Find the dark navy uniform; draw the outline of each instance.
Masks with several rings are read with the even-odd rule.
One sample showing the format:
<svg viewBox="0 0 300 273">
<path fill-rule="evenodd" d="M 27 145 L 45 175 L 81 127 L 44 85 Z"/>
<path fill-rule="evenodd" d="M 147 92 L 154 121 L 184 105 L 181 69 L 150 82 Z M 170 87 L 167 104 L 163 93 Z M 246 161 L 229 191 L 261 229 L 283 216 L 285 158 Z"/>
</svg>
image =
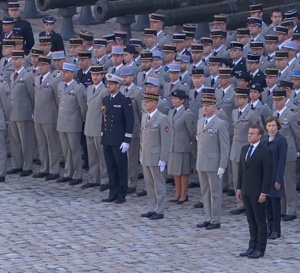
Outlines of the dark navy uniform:
<svg viewBox="0 0 300 273">
<path fill-rule="evenodd" d="M 30 24 L 27 20 L 21 19 L 19 16 L 19 18 L 15 20 L 14 29 L 13 31 L 18 35 L 20 35 L 24 37 L 24 47 L 25 55 L 28 55 L 30 51 L 34 44 L 34 38 L 32 28 Z"/>
<path fill-rule="evenodd" d="M 265 74 L 259 70 L 254 76 L 251 81 L 251 86 L 254 83 L 259 83 L 262 88 L 266 88 L 267 87 Z"/>
<path fill-rule="evenodd" d="M 51 42 L 52 46 L 51 48 L 51 52 L 58 51 L 64 51 L 64 44 L 61 35 L 53 31 L 48 34 L 44 31 L 40 33 L 39 36 L 40 37 L 50 36 L 51 38 Z"/>
<path fill-rule="evenodd" d="M 82 84 L 87 88 L 89 85 L 93 84 L 91 74 L 89 69 L 87 73 L 84 73 L 82 69 L 79 69 L 77 73 L 77 81 Z"/>
<path fill-rule="evenodd" d="M 233 77 L 236 73 L 238 74 L 240 72 L 247 72 L 246 61 L 243 57 L 237 64 L 235 64 L 232 70 L 232 73 Z"/>
</svg>

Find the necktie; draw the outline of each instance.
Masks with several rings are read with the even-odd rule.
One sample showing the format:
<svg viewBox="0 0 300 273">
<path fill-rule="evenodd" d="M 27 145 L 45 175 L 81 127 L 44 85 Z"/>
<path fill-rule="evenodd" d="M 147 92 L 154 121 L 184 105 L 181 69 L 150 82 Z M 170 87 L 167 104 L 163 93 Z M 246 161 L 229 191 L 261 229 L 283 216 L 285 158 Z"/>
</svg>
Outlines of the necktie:
<svg viewBox="0 0 300 273">
<path fill-rule="evenodd" d="M 76 64 L 77 60 L 78 59 L 74 58 L 73 63 Z"/>
<path fill-rule="evenodd" d="M 43 80 L 43 76 L 41 76 L 40 79 L 40 85 L 41 85 Z"/>
<path fill-rule="evenodd" d="M 172 91 L 172 89 L 173 89 L 175 85 L 171 83 L 170 87 L 170 91 Z"/>
<path fill-rule="evenodd" d="M 198 94 L 197 90 L 195 90 L 194 93 L 194 98 L 195 100 Z"/>
<path fill-rule="evenodd" d="M 297 96 L 297 93 L 295 91 L 294 98 Z"/>
<path fill-rule="evenodd" d="M 197 68 L 196 67 L 196 65 L 193 65 L 193 69 Z"/>
<path fill-rule="evenodd" d="M 143 81 L 145 81 L 146 75 L 146 73 L 143 73 Z"/>
<path fill-rule="evenodd" d="M 271 56 L 269 55 L 268 54 L 267 60 L 270 61 L 271 60 Z"/>
<path fill-rule="evenodd" d="M 222 100 L 224 98 L 225 94 L 224 89 L 222 92 Z"/>
<path fill-rule="evenodd" d="M 35 68 L 32 70 L 33 74 L 37 73 L 36 72 L 36 69 Z"/>
<path fill-rule="evenodd" d="M 211 80 L 211 87 L 213 87 L 215 83 L 215 79 L 213 77 Z"/>
<path fill-rule="evenodd" d="M 207 126 L 208 122 L 208 120 L 206 118 L 204 121 L 204 128 Z"/>
<path fill-rule="evenodd" d="M 219 53 L 217 51 L 214 51 L 213 56 L 215 56 Z"/>
<path fill-rule="evenodd" d="M 252 145 L 250 145 L 247 155 L 246 160 L 246 162 L 248 162 L 250 157 L 251 157 L 251 154 L 254 146 Z"/>
<path fill-rule="evenodd" d="M 279 71 L 278 76 L 281 77 L 281 72 L 280 73 Z"/>
<path fill-rule="evenodd" d="M 238 113 L 238 117 L 239 119 L 242 114 L 242 111 L 239 111 Z"/>
<path fill-rule="evenodd" d="M 267 92 L 268 95 L 267 96 L 269 97 L 271 93 L 269 89 L 268 90 L 268 94 Z"/>
<path fill-rule="evenodd" d="M 205 58 L 202 58 L 202 62 L 206 63 L 205 62 Z"/>
<path fill-rule="evenodd" d="M 13 77 L 14 81 L 17 79 L 18 75 L 18 74 L 19 73 L 15 72 Z"/>
<path fill-rule="evenodd" d="M 97 60 L 97 64 L 100 64 L 100 62 L 101 61 Z"/>
<path fill-rule="evenodd" d="M 150 115 L 148 113 L 148 120 L 150 120 Z"/>
<path fill-rule="evenodd" d="M 93 94 L 94 94 L 96 90 L 94 86 L 93 90 Z"/>
<path fill-rule="evenodd" d="M 182 76 L 181 77 L 180 75 L 179 80 L 182 81 Z"/>
<path fill-rule="evenodd" d="M 8 62 L 7 58 L 6 60 L 5 58 L 4 65 L 5 67 Z"/>
<path fill-rule="evenodd" d="M 64 86 L 64 90 L 66 90 L 68 86 L 66 83 Z"/>
<path fill-rule="evenodd" d="M 177 110 L 176 108 L 173 114 L 173 118 L 177 112 Z"/>
<path fill-rule="evenodd" d="M 112 73 L 113 75 L 116 71 L 116 68 L 114 66 L 112 69 Z"/>
<path fill-rule="evenodd" d="M 278 111 L 277 113 L 277 118 L 281 117 L 280 116 L 280 113 Z"/>
<path fill-rule="evenodd" d="M 125 90 L 125 93 L 127 93 L 129 89 L 127 87 Z"/>
</svg>

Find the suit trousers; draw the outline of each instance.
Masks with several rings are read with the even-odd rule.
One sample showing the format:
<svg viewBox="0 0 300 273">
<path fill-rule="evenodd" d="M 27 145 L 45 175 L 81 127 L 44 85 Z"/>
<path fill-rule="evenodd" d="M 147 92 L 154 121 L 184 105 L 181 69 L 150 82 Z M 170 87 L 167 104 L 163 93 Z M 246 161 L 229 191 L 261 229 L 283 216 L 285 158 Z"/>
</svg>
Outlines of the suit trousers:
<svg viewBox="0 0 300 273">
<path fill-rule="evenodd" d="M 239 162 L 237 162 L 231 161 L 232 175 L 233 184 L 235 192 L 236 192 L 237 188 L 238 177 L 239 167 Z M 243 206 L 243 202 L 238 198 L 236 197 L 236 198 L 237 209 L 241 209 L 245 206 Z"/>
<path fill-rule="evenodd" d="M 128 162 L 127 153 L 122 153 L 120 147 L 120 146 L 103 145 L 104 156 L 107 168 L 107 171 L 109 179 L 109 197 L 114 199 L 119 198 L 125 198 L 127 193 L 128 183 Z"/>
<path fill-rule="evenodd" d="M 285 189 L 285 197 L 282 198 L 281 205 L 281 214 L 288 215 L 296 215 L 297 203 L 296 179 L 296 163 L 297 162 L 294 161 L 290 162 L 286 162 L 286 166 L 284 175 Z"/>
<path fill-rule="evenodd" d="M 79 132 L 59 132 L 59 136 L 64 156 L 65 160 L 65 170 L 64 177 L 66 177 L 76 179 L 82 179 L 82 161 L 81 157 L 80 140 L 81 133 Z"/>
<path fill-rule="evenodd" d="M 128 182 L 128 187 L 136 188 L 137 187 L 138 179 L 138 166 L 139 154 L 140 138 L 132 138 L 131 141 L 128 152 L 128 173 L 129 177 Z"/>
<path fill-rule="evenodd" d="M 33 140 L 32 136 L 35 132 L 34 131 L 33 121 L 9 121 L 9 132 L 10 142 L 12 161 L 12 167 L 18 169 L 23 169 L 24 171 L 28 170 L 32 170 L 33 166 L 33 148 L 32 150 Z"/>
<path fill-rule="evenodd" d="M 108 184 L 108 181 L 107 170 L 104 156 L 103 147 L 101 143 L 101 137 L 96 137 L 86 136 L 86 140 L 88 153 L 89 163 L 89 175 L 90 173 L 92 179 L 92 183 L 98 184 L 99 186 L 102 184 Z"/>
<path fill-rule="evenodd" d="M 243 201 L 249 227 L 250 238 L 249 243 L 249 248 L 260 250 L 260 251 L 265 252 L 267 241 L 267 228 L 265 212 L 265 202 L 263 203 L 259 203 L 258 201 L 258 197 L 256 198 L 250 198 L 246 195 L 243 195 Z"/>
<path fill-rule="evenodd" d="M 164 172 L 160 172 L 160 168 L 156 166 L 143 166 L 143 170 L 148 200 L 148 207 L 150 212 L 155 212 L 159 214 L 164 214 L 164 212 L 166 204 L 166 191 L 165 174 Z"/>
<path fill-rule="evenodd" d="M 58 133 L 56 130 L 56 123 L 52 123 L 46 124 L 35 123 L 35 129 L 37 140 L 38 146 L 39 156 L 41 163 L 41 167 L 40 172 L 45 173 L 55 174 L 59 174 L 59 144 L 58 146 L 59 140 Z"/>
<path fill-rule="evenodd" d="M 219 224 L 220 222 L 221 215 L 222 199 L 222 182 L 218 177 L 216 172 L 208 172 L 200 171 L 199 174 L 200 187 L 202 196 L 202 200 L 206 216 L 205 220 L 214 224 Z"/>
<path fill-rule="evenodd" d="M 278 232 L 280 235 L 281 231 L 281 198 L 271 198 L 267 197 L 266 204 L 266 214 L 268 230 L 270 232 Z"/>
<path fill-rule="evenodd" d="M 7 153 L 6 144 L 5 131 L 7 130 L 0 130 L 0 177 L 5 177 L 7 168 Z"/>
</svg>

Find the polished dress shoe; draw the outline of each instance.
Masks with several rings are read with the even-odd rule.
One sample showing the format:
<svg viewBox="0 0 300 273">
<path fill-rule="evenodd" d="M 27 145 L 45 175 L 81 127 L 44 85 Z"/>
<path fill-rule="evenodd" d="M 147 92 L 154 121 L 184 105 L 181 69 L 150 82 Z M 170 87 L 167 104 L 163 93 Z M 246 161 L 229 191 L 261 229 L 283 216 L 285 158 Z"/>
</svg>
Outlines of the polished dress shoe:
<svg viewBox="0 0 300 273">
<path fill-rule="evenodd" d="M 142 197 L 147 195 L 147 192 L 144 190 L 142 191 L 138 193 L 137 192 L 137 197 Z"/>
<path fill-rule="evenodd" d="M 169 184 L 173 182 L 174 182 L 174 178 L 167 178 L 166 181 L 167 184 Z"/>
<path fill-rule="evenodd" d="M 202 222 L 204 223 L 198 224 L 197 223 L 196 227 L 201 228 L 207 228 L 205 227 L 209 226 L 210 222 L 206 221 Z"/>
<path fill-rule="evenodd" d="M 264 256 L 264 252 L 259 250 L 255 250 L 251 252 L 248 256 L 248 258 L 252 258 L 256 259 Z"/>
<path fill-rule="evenodd" d="M 151 220 L 156 220 L 163 219 L 164 218 L 164 214 L 159 214 L 155 212 L 148 218 Z"/>
<path fill-rule="evenodd" d="M 280 233 L 278 232 L 273 232 L 268 236 L 268 240 L 269 239 L 275 240 L 276 238 L 280 238 Z"/>
<path fill-rule="evenodd" d="M 109 203 L 114 202 L 116 198 L 110 197 L 107 198 L 103 199 L 102 198 L 101 202 Z"/>
<path fill-rule="evenodd" d="M 12 169 L 8 171 L 7 172 L 8 175 L 12 174 L 16 174 L 23 171 L 23 169 L 13 169 L 15 168 Z"/>
<path fill-rule="evenodd" d="M 82 183 L 83 180 L 81 179 L 72 179 L 69 183 L 69 185 L 73 186 L 78 184 Z"/>
<path fill-rule="evenodd" d="M 138 180 L 145 178 L 144 177 L 143 173 L 138 173 Z"/>
<path fill-rule="evenodd" d="M 248 257 L 248 255 L 252 253 L 255 249 L 249 248 L 244 252 L 239 254 L 240 257 Z"/>
<path fill-rule="evenodd" d="M 145 218 L 149 218 L 155 213 L 153 212 L 149 212 L 141 214 L 141 217 Z"/>
<path fill-rule="evenodd" d="M 230 211 L 230 214 L 234 215 L 238 215 L 244 213 L 245 211 L 245 209 L 237 209 Z"/>
<path fill-rule="evenodd" d="M 37 173 L 32 175 L 33 178 L 43 178 L 47 176 L 49 174 L 47 173 L 43 173 L 39 172 Z"/>
<path fill-rule="evenodd" d="M 99 190 L 102 192 L 107 190 L 108 188 L 109 190 L 109 185 L 107 184 L 101 184 Z"/>
<path fill-rule="evenodd" d="M 217 229 L 220 228 L 220 224 L 219 223 L 213 224 L 215 223 L 210 223 L 209 225 L 204 228 L 207 230 Z"/>
<path fill-rule="evenodd" d="M 58 179 L 60 177 L 59 174 L 49 174 L 45 177 L 45 181 L 48 181 Z"/>
<path fill-rule="evenodd" d="M 32 174 L 32 170 L 26 170 L 21 172 L 20 173 L 20 177 L 24 177 L 28 176 Z"/>
<path fill-rule="evenodd" d="M 0 177 L 0 182 L 5 182 L 5 177 Z"/>
<path fill-rule="evenodd" d="M 175 203 L 179 204 L 182 204 L 188 201 L 188 195 L 185 196 L 187 197 L 183 200 L 179 200 Z"/>
<path fill-rule="evenodd" d="M 61 183 L 68 182 L 72 180 L 72 178 L 66 177 L 61 177 L 62 178 L 58 178 L 56 181 L 57 183 Z"/>
<path fill-rule="evenodd" d="M 235 196 L 235 192 L 234 189 L 229 189 L 227 193 L 227 196 Z"/>
<path fill-rule="evenodd" d="M 287 215 L 283 217 L 282 220 L 283 221 L 292 221 L 296 219 L 298 217 L 294 215 Z"/>
<path fill-rule="evenodd" d="M 188 188 L 199 188 L 200 186 L 200 184 L 195 182 L 192 182 L 188 184 Z"/>
<path fill-rule="evenodd" d="M 84 184 L 81 186 L 81 189 L 84 189 L 93 187 L 97 187 L 98 185 L 99 184 L 95 183 L 88 182 Z"/>
<path fill-rule="evenodd" d="M 127 194 L 131 194 L 136 192 L 136 188 L 130 187 L 128 187 L 127 190 Z"/>
<path fill-rule="evenodd" d="M 114 202 L 117 204 L 121 204 L 126 202 L 126 199 L 124 198 L 117 198 Z"/>
<path fill-rule="evenodd" d="M 203 208 L 203 203 L 201 202 L 199 202 L 195 204 L 192 206 L 195 208 Z"/>
</svg>

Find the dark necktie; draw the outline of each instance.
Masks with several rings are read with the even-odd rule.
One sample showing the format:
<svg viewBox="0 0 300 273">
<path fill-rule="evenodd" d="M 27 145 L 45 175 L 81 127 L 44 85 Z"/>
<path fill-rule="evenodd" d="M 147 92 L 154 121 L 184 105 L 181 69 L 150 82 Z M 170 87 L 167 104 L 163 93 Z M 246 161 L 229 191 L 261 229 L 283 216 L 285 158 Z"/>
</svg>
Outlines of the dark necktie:
<svg viewBox="0 0 300 273">
<path fill-rule="evenodd" d="M 170 87 L 170 91 L 172 91 L 172 89 L 173 89 L 175 85 L 171 83 Z"/>
<path fill-rule="evenodd" d="M 125 90 L 125 93 L 127 93 L 129 89 L 127 87 Z"/>
<path fill-rule="evenodd" d="M 32 70 L 33 74 L 37 73 L 36 72 L 36 69 L 35 68 Z"/>
<path fill-rule="evenodd" d="M 150 120 L 150 115 L 148 113 L 148 120 Z"/>
<path fill-rule="evenodd" d="M 173 114 L 173 118 L 177 112 L 177 110 L 176 108 Z"/>
<path fill-rule="evenodd" d="M 41 85 L 43 80 L 43 76 L 41 76 L 40 79 L 40 85 Z"/>
<path fill-rule="evenodd" d="M 18 74 L 19 73 L 15 72 L 13 77 L 14 81 L 17 79 L 18 75 Z"/>
<path fill-rule="evenodd" d="M 268 95 L 267 96 L 269 97 L 271 93 L 271 92 L 268 88 L 268 94 L 267 92 Z"/>
<path fill-rule="evenodd" d="M 280 113 L 278 111 L 277 113 L 277 118 L 281 117 L 280 116 Z"/>
<path fill-rule="evenodd" d="M 246 160 L 246 162 L 248 162 L 250 157 L 251 157 L 251 154 L 254 146 L 252 145 L 250 145 L 247 155 Z"/>
<path fill-rule="evenodd" d="M 196 65 L 193 65 L 193 69 L 197 68 L 196 67 Z"/>
<path fill-rule="evenodd" d="M 76 64 L 77 60 L 78 59 L 74 58 L 73 63 Z"/>
<path fill-rule="evenodd" d="M 215 56 L 219 53 L 217 51 L 214 51 L 213 56 Z"/>
<path fill-rule="evenodd" d="M 297 96 L 297 93 L 295 91 L 294 98 Z"/>
<path fill-rule="evenodd" d="M 194 93 L 194 98 L 195 100 L 198 94 L 197 90 L 195 90 Z"/>
<path fill-rule="evenodd" d="M 268 55 L 267 59 L 269 62 L 272 58 L 270 55 Z"/>
<path fill-rule="evenodd" d="M 93 95 L 95 93 L 96 89 L 94 86 L 93 91 Z"/>
<path fill-rule="evenodd" d="M 222 100 L 224 98 L 225 94 L 224 89 L 222 92 Z"/>
<path fill-rule="evenodd" d="M 179 80 L 182 81 L 182 76 L 181 77 L 180 75 Z"/>
<path fill-rule="evenodd" d="M 116 68 L 114 66 L 112 69 L 112 73 L 113 75 L 116 71 Z"/>
<path fill-rule="evenodd" d="M 281 77 L 281 72 L 279 72 L 278 75 L 278 77 Z"/>
<path fill-rule="evenodd" d="M 215 83 L 215 79 L 213 77 L 211 80 L 211 87 L 213 87 Z"/>
<path fill-rule="evenodd" d="M 256 109 L 253 104 L 252 102 L 251 104 L 251 109 L 254 110 Z"/>
<path fill-rule="evenodd" d="M 242 111 L 239 111 L 238 113 L 238 117 L 239 119 L 242 114 Z"/>
<path fill-rule="evenodd" d="M 6 60 L 5 58 L 4 65 L 5 67 L 8 62 L 7 58 Z"/>
<path fill-rule="evenodd" d="M 145 81 L 146 75 L 146 73 L 143 73 L 143 81 Z"/>
</svg>

